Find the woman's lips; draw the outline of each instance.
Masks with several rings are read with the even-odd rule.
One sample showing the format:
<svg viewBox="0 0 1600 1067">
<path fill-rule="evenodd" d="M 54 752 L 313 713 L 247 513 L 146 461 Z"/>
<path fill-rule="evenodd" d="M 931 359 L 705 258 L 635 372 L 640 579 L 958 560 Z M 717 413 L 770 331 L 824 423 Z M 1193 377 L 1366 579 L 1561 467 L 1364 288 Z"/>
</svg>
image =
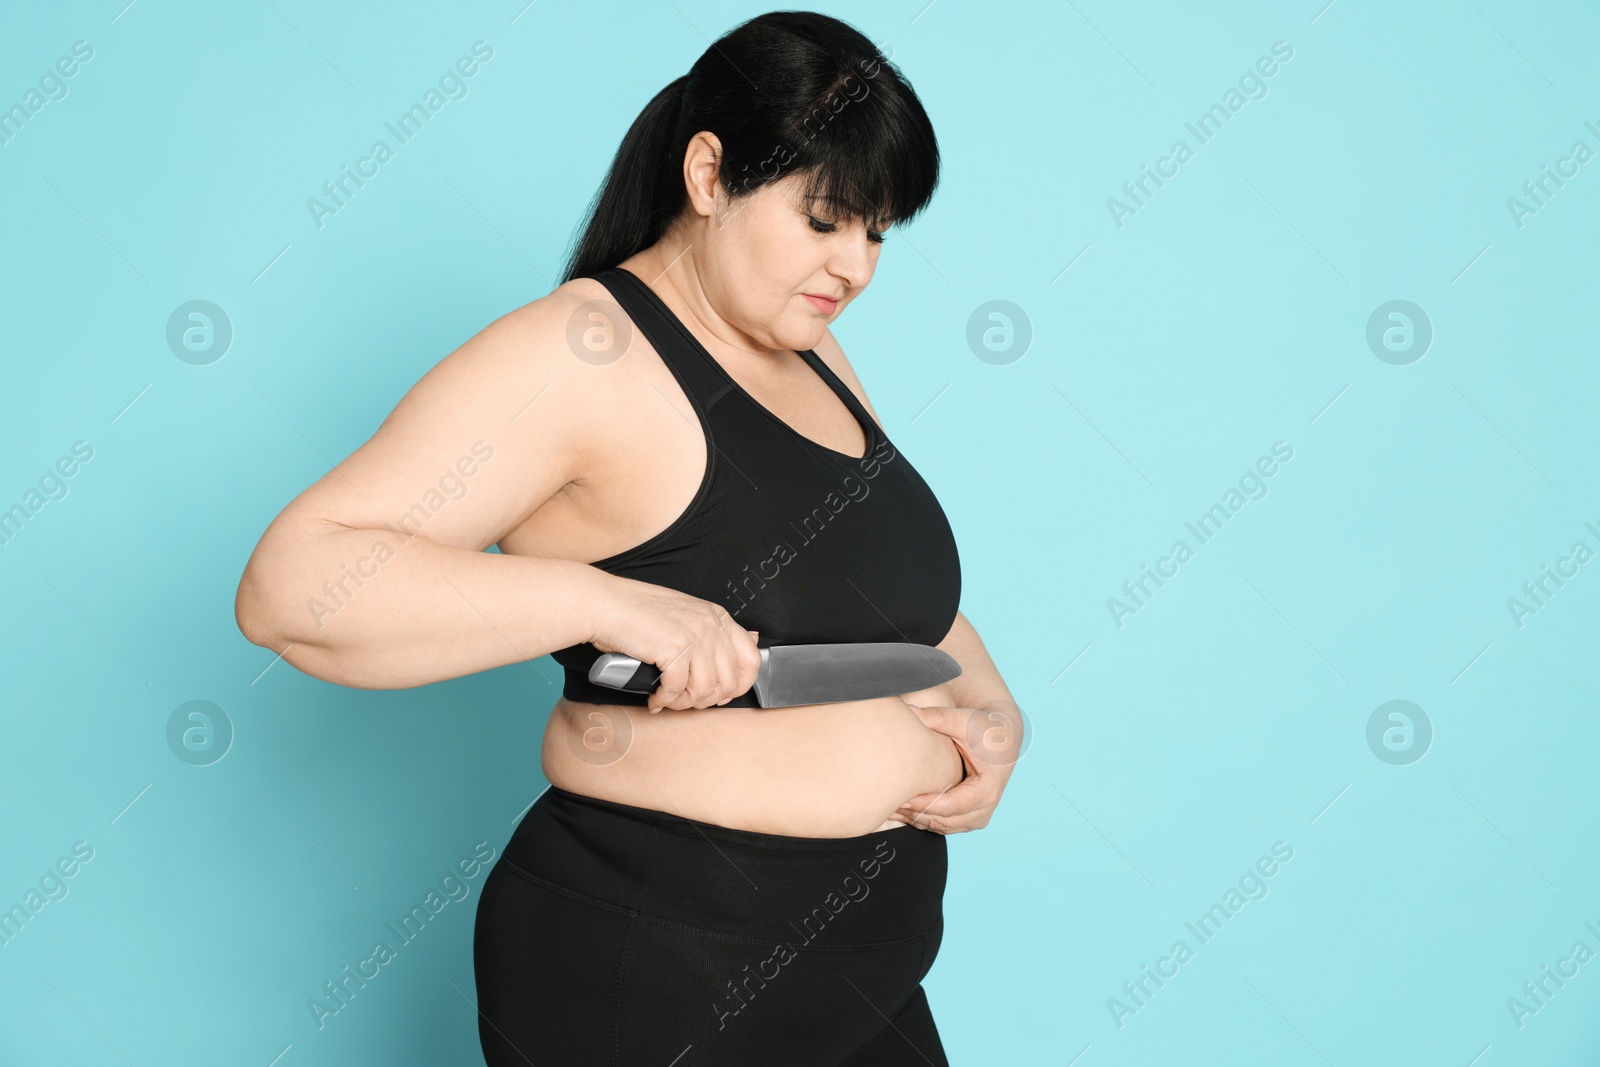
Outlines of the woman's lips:
<svg viewBox="0 0 1600 1067">
<path fill-rule="evenodd" d="M 838 302 L 835 300 L 810 294 L 804 294 L 805 298 L 816 308 L 825 314 L 831 314 L 835 311 Z"/>
</svg>

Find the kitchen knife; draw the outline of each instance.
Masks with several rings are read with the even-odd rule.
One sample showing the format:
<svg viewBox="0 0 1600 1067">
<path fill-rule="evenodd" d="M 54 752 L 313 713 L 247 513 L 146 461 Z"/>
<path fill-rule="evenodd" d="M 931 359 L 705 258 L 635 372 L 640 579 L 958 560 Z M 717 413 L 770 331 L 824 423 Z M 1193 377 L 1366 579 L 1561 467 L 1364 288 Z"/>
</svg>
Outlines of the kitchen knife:
<svg viewBox="0 0 1600 1067">
<path fill-rule="evenodd" d="M 906 642 L 862 642 L 783 645 L 759 648 L 762 664 L 752 690 L 760 707 L 772 708 L 857 700 L 915 692 L 949 681 L 963 673 L 959 664 L 947 653 L 928 645 Z M 603 653 L 590 668 L 588 679 L 597 685 L 637 693 L 652 693 L 660 682 L 659 668 L 618 652 Z"/>
</svg>

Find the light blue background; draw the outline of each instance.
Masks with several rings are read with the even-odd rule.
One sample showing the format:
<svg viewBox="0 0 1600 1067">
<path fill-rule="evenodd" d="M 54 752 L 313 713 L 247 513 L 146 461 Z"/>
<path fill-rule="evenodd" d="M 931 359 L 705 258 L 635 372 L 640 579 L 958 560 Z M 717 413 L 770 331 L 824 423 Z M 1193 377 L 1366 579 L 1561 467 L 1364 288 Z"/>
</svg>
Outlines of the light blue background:
<svg viewBox="0 0 1600 1067">
<path fill-rule="evenodd" d="M 835 327 L 890 433 L 938 492 L 963 551 L 965 608 L 1030 718 L 1030 745 L 989 828 L 952 838 L 946 938 L 926 987 L 955 1064 L 1579 1065 L 1600 1058 L 1600 958 L 1518 1027 L 1506 1002 L 1600 925 L 1595 679 L 1600 563 L 1590 562 L 1519 628 L 1506 602 L 1580 540 L 1600 550 L 1594 325 L 1600 160 L 1593 160 L 1519 227 L 1506 202 L 1600 125 L 1594 9 L 1575 2 L 1045 3 L 828 5 L 882 44 L 920 92 L 939 134 L 946 170 L 931 210 L 889 240 L 871 289 Z M 242 639 L 231 611 L 241 567 L 272 515 L 366 439 L 426 369 L 500 314 L 548 292 L 570 235 L 629 121 L 717 35 L 764 7 L 734 3 L 190 3 L 116 1 L 0 9 L 0 106 L 9 106 L 80 39 L 95 55 L 0 153 L 0 345 L 6 369 L 0 507 L 10 507 L 79 439 L 94 455 L 0 552 L 5 658 L 0 907 L 10 907 L 80 839 L 95 855 L 0 953 L 0 1064 L 478 1063 L 470 942 L 480 876 L 321 1030 L 306 1005 L 481 839 L 499 850 L 543 782 L 537 748 L 560 673 L 548 658 L 407 691 L 362 691 L 316 681 Z M 495 50 L 467 88 L 320 230 L 304 204 L 479 39 Z M 1280 439 L 1294 458 L 1120 628 L 1106 605 Z M 225 758 L 202 768 L 175 759 L 164 732 L 174 708 L 199 698 L 222 706 L 237 732 Z M 167 317 L 192 298 L 218 303 L 236 332 L 224 359 L 195 367 L 167 348 Z M 1416 702 L 1435 732 L 1424 758 L 1392 766 L 1368 748 L 1367 719 L 1392 698 Z M 1395 366 L 1367 346 L 1368 316 L 1392 298 L 1419 304 L 1434 330 L 1424 357 Z M 1018 304 L 1033 330 L 1024 356 L 982 360 L 966 344 L 969 316 L 993 298 Z M 1208 945 L 1185 930 L 1279 840 L 1294 854 Z M 1185 129 L 1279 41 L 1294 53 L 1206 145 Z M 1106 203 L 1181 137 L 1196 154 L 1119 227 Z M 1119 1028 L 1107 1003 L 1182 937 L 1196 954 Z"/>
</svg>

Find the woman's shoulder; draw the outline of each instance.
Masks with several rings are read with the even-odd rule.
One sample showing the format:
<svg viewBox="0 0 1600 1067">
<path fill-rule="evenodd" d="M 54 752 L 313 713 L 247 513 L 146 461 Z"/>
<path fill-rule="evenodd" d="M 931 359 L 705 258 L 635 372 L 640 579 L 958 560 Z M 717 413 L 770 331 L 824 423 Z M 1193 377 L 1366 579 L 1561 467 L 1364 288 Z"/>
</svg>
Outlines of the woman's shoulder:
<svg viewBox="0 0 1600 1067">
<path fill-rule="evenodd" d="M 604 318 L 605 307 L 595 302 L 607 292 L 599 282 L 584 278 L 573 280 L 494 319 L 428 370 L 402 402 L 402 408 L 425 402 L 455 412 L 456 416 L 482 425 L 504 427 L 516 436 L 536 438 L 537 448 L 571 457 L 588 452 L 623 376 L 596 372 L 615 361 L 602 352 L 613 332 Z"/>
<path fill-rule="evenodd" d="M 512 309 L 484 326 L 463 348 L 471 352 L 477 371 L 508 381 L 540 380 L 560 381 L 574 374 L 591 386 L 595 383 L 588 370 L 614 361 L 606 350 L 615 336 L 626 340 L 629 331 L 614 321 L 620 312 L 605 286 L 592 278 L 576 278 L 562 284 L 544 295 Z"/>
<path fill-rule="evenodd" d="M 564 282 L 543 296 L 534 299 L 510 311 L 500 319 L 512 328 L 545 333 L 557 338 L 561 337 L 574 315 L 582 314 L 584 305 L 597 300 L 611 300 L 609 292 L 603 284 L 591 277 L 580 277 Z"/>
</svg>

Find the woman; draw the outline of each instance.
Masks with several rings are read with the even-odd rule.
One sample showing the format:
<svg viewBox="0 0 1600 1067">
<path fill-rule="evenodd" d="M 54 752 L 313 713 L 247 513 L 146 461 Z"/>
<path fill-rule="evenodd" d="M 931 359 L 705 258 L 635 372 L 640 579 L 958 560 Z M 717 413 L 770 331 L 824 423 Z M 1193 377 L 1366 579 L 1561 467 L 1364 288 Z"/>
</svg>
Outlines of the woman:
<svg viewBox="0 0 1600 1067">
<path fill-rule="evenodd" d="M 1020 744 L 1020 714 L 971 625 L 959 614 L 960 566 L 949 524 L 929 488 L 885 434 L 828 325 L 869 283 L 888 229 L 924 208 L 937 180 L 937 143 L 918 98 L 865 37 L 840 21 L 808 12 L 773 12 L 732 29 L 648 104 L 625 137 L 559 287 L 490 325 L 424 376 L 366 445 L 290 505 L 265 534 L 240 583 L 238 617 L 243 632 L 316 677 L 372 688 L 411 686 L 552 653 L 567 673 L 544 737 L 540 767 L 551 784 L 526 813 L 482 888 L 474 940 L 480 1036 L 488 1064 L 945 1064 L 922 985 L 942 938 L 947 834 L 987 825 Z M 763 646 L 832 641 L 908 641 L 940 646 L 964 668 L 955 681 L 900 696 L 761 710 L 751 694 Z M 608 650 L 660 667 L 660 686 L 640 695 L 589 683 L 587 667 Z M 449 499 L 419 482 L 453 472 Z M 324 589 L 331 575 L 340 598 L 328 611 Z"/>
</svg>

